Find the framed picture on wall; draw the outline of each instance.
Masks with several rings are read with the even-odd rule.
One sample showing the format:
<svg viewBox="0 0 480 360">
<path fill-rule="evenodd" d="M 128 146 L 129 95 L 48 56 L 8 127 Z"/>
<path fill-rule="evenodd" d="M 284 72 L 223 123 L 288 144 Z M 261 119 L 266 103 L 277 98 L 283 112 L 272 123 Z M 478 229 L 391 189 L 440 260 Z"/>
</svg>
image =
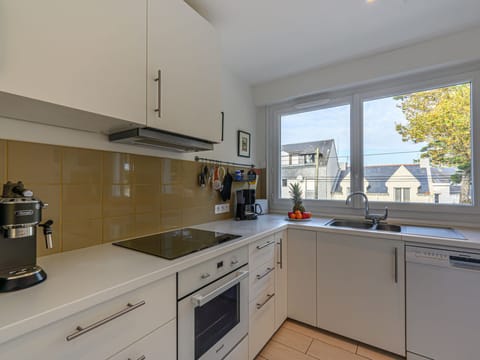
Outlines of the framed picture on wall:
<svg viewBox="0 0 480 360">
<path fill-rule="evenodd" d="M 238 132 L 238 156 L 243 157 L 250 158 L 250 156 L 251 134 L 247 132 L 240 130 Z"/>
</svg>

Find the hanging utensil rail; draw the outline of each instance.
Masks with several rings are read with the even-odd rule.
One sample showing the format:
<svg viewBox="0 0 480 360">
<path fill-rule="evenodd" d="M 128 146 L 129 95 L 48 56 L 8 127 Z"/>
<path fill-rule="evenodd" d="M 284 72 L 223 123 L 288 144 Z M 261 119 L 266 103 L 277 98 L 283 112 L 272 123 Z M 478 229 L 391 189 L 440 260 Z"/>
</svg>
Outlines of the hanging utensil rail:
<svg viewBox="0 0 480 360">
<path fill-rule="evenodd" d="M 195 156 L 195 161 L 209 162 L 212 163 L 223 165 L 228 165 L 245 167 L 249 167 L 253 168 L 255 167 L 254 164 L 245 164 L 233 162 L 223 161 L 205 158 Z"/>
</svg>

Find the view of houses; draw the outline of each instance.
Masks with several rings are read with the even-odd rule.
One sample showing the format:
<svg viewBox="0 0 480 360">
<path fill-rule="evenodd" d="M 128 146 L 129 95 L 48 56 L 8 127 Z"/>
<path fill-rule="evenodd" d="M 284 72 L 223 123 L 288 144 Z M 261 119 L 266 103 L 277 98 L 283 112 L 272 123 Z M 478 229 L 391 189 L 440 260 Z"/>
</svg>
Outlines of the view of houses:
<svg viewBox="0 0 480 360">
<path fill-rule="evenodd" d="M 422 159 L 418 163 L 408 164 L 370 165 L 364 167 L 364 191 L 371 201 L 458 204 L 460 195 L 460 185 L 452 182 L 452 176 L 457 172 L 457 168 L 447 167 L 435 167 L 431 165 L 428 159 Z M 281 174 L 282 178 L 281 191 L 282 198 L 289 198 L 289 184 L 298 182 L 302 187 L 305 199 L 338 200 L 345 200 L 350 191 L 350 168 L 348 163 L 339 162 L 334 139 L 282 145 L 281 160 Z"/>
</svg>

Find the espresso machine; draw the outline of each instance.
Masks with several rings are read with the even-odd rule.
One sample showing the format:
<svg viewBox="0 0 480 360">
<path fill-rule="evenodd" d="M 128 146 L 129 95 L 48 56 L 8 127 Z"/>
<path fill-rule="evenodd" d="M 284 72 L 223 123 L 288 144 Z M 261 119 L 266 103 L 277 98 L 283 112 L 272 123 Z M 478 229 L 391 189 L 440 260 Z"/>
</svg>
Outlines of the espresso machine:
<svg viewBox="0 0 480 360">
<path fill-rule="evenodd" d="M 255 204 L 256 200 L 255 195 L 255 189 L 242 189 L 235 192 L 236 196 L 235 197 L 236 211 L 235 220 L 253 220 L 257 219 L 257 215 L 255 211 Z"/>
<path fill-rule="evenodd" d="M 42 211 L 47 205 L 38 199 L 34 198 L 32 191 L 25 188 L 22 182 L 13 183 L 8 181 L 3 187 L 3 192 L 0 201 L 0 292 L 14 291 L 32 286 L 45 280 L 47 276 L 44 270 L 36 264 L 36 250 L 37 246 L 36 235 L 37 226 L 42 226 L 47 248 L 52 248 L 52 220 L 48 220 L 44 224 L 40 224 Z"/>
</svg>

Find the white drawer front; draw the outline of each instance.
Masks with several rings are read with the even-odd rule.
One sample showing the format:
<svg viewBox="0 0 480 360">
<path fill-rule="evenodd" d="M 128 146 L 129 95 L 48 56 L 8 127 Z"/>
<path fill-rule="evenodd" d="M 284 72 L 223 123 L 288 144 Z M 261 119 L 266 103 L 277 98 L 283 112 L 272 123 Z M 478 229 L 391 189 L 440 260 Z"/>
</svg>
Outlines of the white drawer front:
<svg viewBox="0 0 480 360">
<path fill-rule="evenodd" d="M 0 354 L 5 358 L 20 360 L 31 360 L 33 353 L 37 359 L 61 360 L 69 359 L 82 360 L 97 360 L 105 359 L 123 349 L 169 321 L 176 317 L 176 287 L 175 276 L 171 276 L 128 293 L 57 322 L 8 342 L 0 346 Z M 100 325 L 68 342 L 66 338 L 70 335 L 78 333 L 77 327 L 87 328 L 95 323 Z M 128 312 L 123 312 L 128 308 L 127 304 L 140 304 L 146 302 L 144 304 Z M 114 318 L 110 321 L 100 324 L 104 319 Z"/>
<path fill-rule="evenodd" d="M 108 359 L 109 360 L 135 360 L 144 358 L 146 360 L 151 359 L 176 360 L 176 320 L 174 319 L 159 329 L 155 330 L 154 332 L 133 344 L 126 349 Z"/>
<path fill-rule="evenodd" d="M 249 332 L 249 359 L 254 359 L 275 332 L 275 317 L 274 296 L 274 286 L 271 286 L 260 294 L 254 301 L 250 302 L 250 307 L 249 311 L 250 315 Z"/>
<path fill-rule="evenodd" d="M 269 261 L 274 258 L 275 240 L 273 235 L 261 239 L 249 245 L 249 258 L 250 268 L 254 268 Z"/>
<path fill-rule="evenodd" d="M 233 350 L 233 351 L 228 354 L 224 360 L 248 360 L 248 337 L 247 335 Z"/>
<path fill-rule="evenodd" d="M 249 288 L 250 290 L 249 295 L 249 299 L 252 300 L 259 296 L 261 292 L 265 291 L 268 287 L 274 286 L 275 280 L 275 272 L 274 259 L 271 260 L 261 265 L 250 271 L 250 275 L 249 280 L 250 284 Z"/>
</svg>

